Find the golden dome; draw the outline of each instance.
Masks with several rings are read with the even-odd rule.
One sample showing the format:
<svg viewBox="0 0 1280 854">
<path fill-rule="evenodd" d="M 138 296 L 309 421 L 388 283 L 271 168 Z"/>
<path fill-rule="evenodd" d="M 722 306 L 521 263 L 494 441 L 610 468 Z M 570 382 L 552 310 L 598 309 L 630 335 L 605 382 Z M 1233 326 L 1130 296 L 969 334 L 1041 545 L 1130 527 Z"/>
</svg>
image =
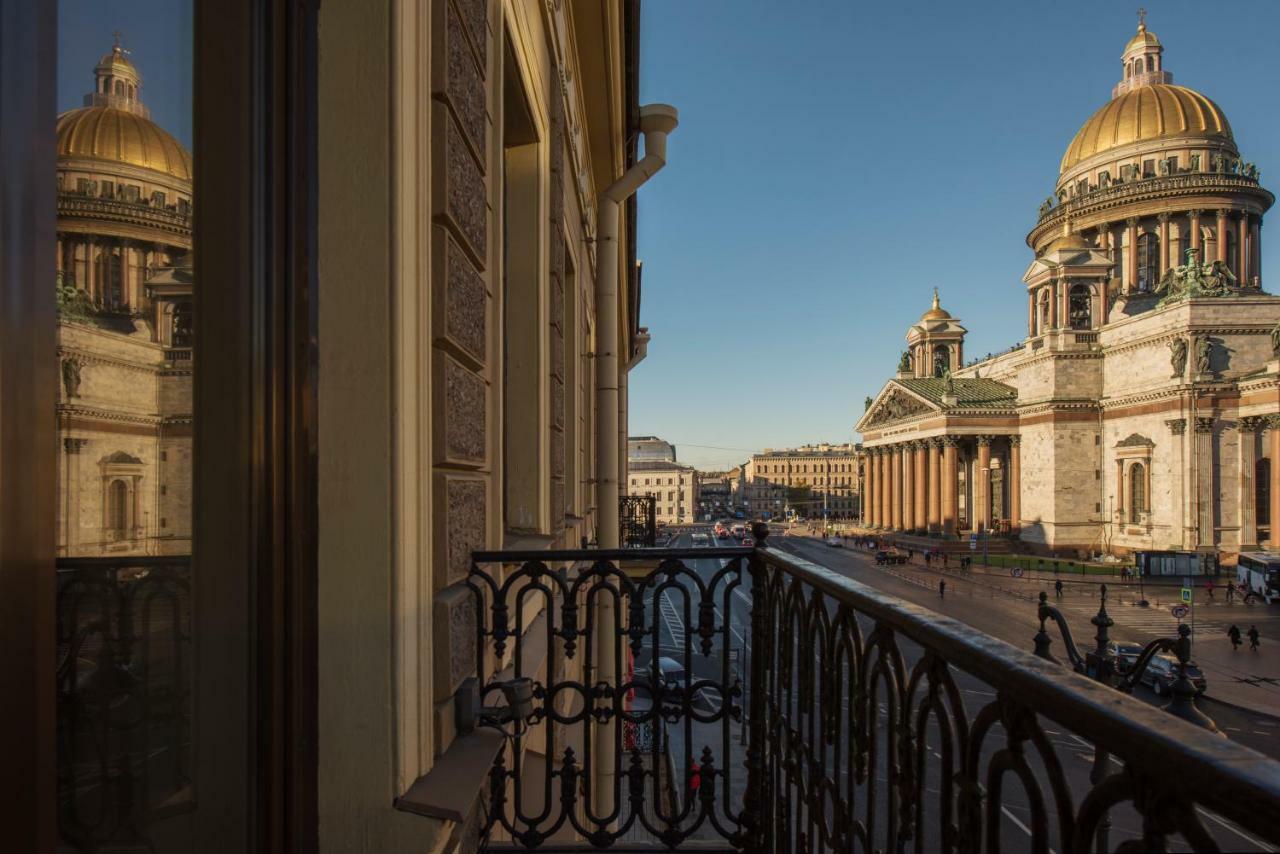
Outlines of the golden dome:
<svg viewBox="0 0 1280 854">
<path fill-rule="evenodd" d="M 1102 152 L 1132 143 L 1184 136 L 1207 137 L 1235 147 L 1230 126 L 1222 110 L 1207 97 L 1189 88 L 1166 83 L 1156 83 L 1137 87 L 1113 99 L 1089 118 L 1071 142 L 1061 162 L 1060 173 L 1064 173 L 1076 165 Z"/>
<path fill-rule="evenodd" d="M 921 321 L 951 319 L 952 317 L 948 312 L 940 307 L 940 303 L 938 289 L 934 288 L 933 302 L 931 309 L 924 313 L 921 318 Z"/>
<path fill-rule="evenodd" d="M 1160 47 L 1161 45 L 1155 34 L 1147 30 L 1145 24 L 1140 24 L 1136 34 L 1126 45 L 1124 51 L 1126 53 L 1135 47 L 1142 46 Z"/>
<path fill-rule="evenodd" d="M 83 158 L 126 164 L 159 172 L 183 181 L 191 181 L 193 176 L 191 155 L 173 136 L 146 117 L 134 112 L 107 106 L 91 106 L 69 111 L 59 116 L 57 124 L 57 158 Z"/>
</svg>

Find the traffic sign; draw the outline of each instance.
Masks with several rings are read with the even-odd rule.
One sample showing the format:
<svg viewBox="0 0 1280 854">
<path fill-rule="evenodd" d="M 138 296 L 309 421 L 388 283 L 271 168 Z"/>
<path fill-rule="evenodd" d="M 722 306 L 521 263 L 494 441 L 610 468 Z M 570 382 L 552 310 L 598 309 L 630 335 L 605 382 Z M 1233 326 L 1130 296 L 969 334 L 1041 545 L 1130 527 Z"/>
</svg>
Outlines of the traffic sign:
<svg viewBox="0 0 1280 854">
<path fill-rule="evenodd" d="M 1024 572 L 1023 567 L 1013 567 L 1010 571 L 1011 576 L 1015 578 L 1019 578 L 1023 576 Z"/>
<path fill-rule="evenodd" d="M 1171 611 L 1173 616 L 1179 620 L 1184 619 L 1189 614 L 1189 610 L 1188 606 L 1179 604 L 1172 607 Z"/>
<path fill-rule="evenodd" d="M 1181 590 L 1180 597 L 1183 603 L 1192 603 L 1193 592 L 1191 588 L 1187 587 L 1182 587 Z"/>
<path fill-rule="evenodd" d="M 976 551 L 977 547 L 977 541 L 971 539 L 969 542 L 969 546 L 970 550 Z"/>
</svg>

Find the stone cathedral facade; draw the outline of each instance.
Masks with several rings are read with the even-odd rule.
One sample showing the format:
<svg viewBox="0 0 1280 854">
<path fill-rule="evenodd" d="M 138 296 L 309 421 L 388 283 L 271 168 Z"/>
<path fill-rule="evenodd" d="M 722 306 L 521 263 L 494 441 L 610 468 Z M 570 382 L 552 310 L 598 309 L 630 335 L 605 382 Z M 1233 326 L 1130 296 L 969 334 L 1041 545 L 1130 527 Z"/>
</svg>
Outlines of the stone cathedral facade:
<svg viewBox="0 0 1280 854">
<path fill-rule="evenodd" d="M 1122 553 L 1144 548 L 1234 552 L 1275 545 L 1280 532 L 1280 298 L 1267 292 L 1260 262 L 1261 224 L 1275 197 L 1260 184 L 1258 169 L 1244 157 L 1222 108 L 1200 93 L 1174 83 L 1157 36 L 1142 25 L 1122 51 L 1122 73 L 1109 101 L 1087 120 L 1065 151 L 1054 195 L 1044 203 L 1026 240 L 1035 257 L 1025 272 L 1028 334 L 1020 346 L 992 358 L 964 364 L 964 326 L 935 301 L 910 331 L 898 372 L 868 404 L 858 424 L 865 446 L 866 524 L 876 528 L 960 536 L 984 530 L 1017 537 L 1036 550 Z"/>
<path fill-rule="evenodd" d="M 118 43 L 94 67 L 94 86 L 81 107 L 59 115 L 57 126 L 57 243 L 58 345 L 61 374 L 59 404 L 58 551 L 67 556 L 190 553 L 192 413 L 192 157 L 182 144 L 152 120 L 141 96 L 141 75 Z"/>
</svg>

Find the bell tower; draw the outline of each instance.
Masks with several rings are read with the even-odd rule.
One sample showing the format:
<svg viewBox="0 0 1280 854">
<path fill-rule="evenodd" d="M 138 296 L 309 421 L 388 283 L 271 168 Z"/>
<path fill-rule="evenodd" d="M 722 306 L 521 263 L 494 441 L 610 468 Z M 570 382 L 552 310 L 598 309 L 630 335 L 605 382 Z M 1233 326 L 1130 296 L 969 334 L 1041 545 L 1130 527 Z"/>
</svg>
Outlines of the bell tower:
<svg viewBox="0 0 1280 854">
<path fill-rule="evenodd" d="M 932 307 L 922 315 L 921 319 L 908 330 L 907 337 L 911 359 L 911 373 L 914 378 L 942 378 L 944 374 L 956 372 L 963 365 L 963 341 L 967 330 L 948 312 L 941 307 L 938 289 L 934 287 Z"/>
</svg>

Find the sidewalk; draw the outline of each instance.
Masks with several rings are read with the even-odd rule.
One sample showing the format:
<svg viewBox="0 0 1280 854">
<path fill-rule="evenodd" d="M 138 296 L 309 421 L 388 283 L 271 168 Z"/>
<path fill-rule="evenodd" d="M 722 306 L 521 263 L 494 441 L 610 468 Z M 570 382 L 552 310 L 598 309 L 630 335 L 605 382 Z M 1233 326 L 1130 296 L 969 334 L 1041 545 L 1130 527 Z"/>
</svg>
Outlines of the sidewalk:
<svg viewBox="0 0 1280 854">
<path fill-rule="evenodd" d="M 1175 637 L 1178 624 L 1170 609 L 1180 603 L 1181 578 L 1144 579 L 1144 583 L 1115 579 L 1031 571 L 1014 578 L 1007 569 L 976 565 L 962 573 L 954 560 L 944 569 L 939 563 L 926 566 L 918 553 L 908 565 L 880 569 L 912 583 L 921 583 L 910 573 L 927 569 L 932 576 L 988 588 L 1032 604 L 1043 590 L 1068 620 L 1077 642 L 1089 645 L 1095 629 L 1088 623 L 1097 612 L 1102 584 L 1107 585 L 1107 611 L 1114 622 L 1111 638 L 1146 643 L 1157 637 Z M 1216 584 L 1212 600 L 1200 584 L 1193 585 L 1194 620 L 1190 616 L 1184 621 L 1194 626 L 1193 660 L 1205 674 L 1208 684 L 1205 699 L 1280 720 L 1280 605 L 1246 604 L 1239 598 L 1228 604 L 1224 589 Z M 1239 650 L 1232 650 L 1226 632 L 1233 623 L 1244 633 L 1255 624 L 1261 633 L 1260 651 L 1249 651 L 1247 637 Z M 1063 581 L 1064 597 L 1055 596 L 1054 581 Z M 851 545 L 848 550 L 870 557 L 874 553 Z M 1149 604 L 1145 608 L 1138 604 L 1143 594 Z M 919 585 L 932 589 L 934 581 Z"/>
</svg>

